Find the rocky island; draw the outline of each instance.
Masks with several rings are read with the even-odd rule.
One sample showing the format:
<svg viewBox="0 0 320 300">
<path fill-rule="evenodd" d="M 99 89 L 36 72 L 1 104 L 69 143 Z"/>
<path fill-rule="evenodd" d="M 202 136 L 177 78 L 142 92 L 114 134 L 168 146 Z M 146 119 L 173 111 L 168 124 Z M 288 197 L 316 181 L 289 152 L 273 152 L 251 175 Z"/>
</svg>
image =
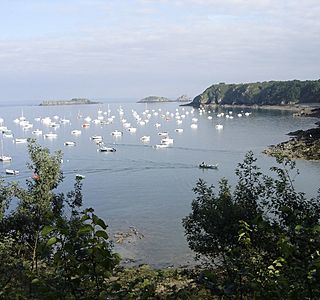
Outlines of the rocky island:
<svg viewBox="0 0 320 300">
<path fill-rule="evenodd" d="M 138 103 L 154 103 L 171 102 L 187 102 L 191 101 L 191 98 L 186 95 L 182 95 L 176 99 L 170 99 L 165 97 L 157 96 L 149 96 L 138 101 Z"/>
<path fill-rule="evenodd" d="M 46 100 L 41 103 L 40 106 L 49 106 L 66 105 L 75 105 L 94 104 L 100 104 L 100 102 L 92 101 L 88 99 L 84 98 L 74 98 L 70 100 Z"/>
</svg>

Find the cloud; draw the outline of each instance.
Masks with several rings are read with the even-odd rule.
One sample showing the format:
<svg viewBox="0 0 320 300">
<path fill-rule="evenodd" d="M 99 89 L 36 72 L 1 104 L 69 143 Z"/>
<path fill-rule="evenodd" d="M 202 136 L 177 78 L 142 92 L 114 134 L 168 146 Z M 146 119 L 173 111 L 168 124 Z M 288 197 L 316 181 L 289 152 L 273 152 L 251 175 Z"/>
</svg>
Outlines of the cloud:
<svg viewBox="0 0 320 300">
<path fill-rule="evenodd" d="M 119 5 L 104 6 L 105 1 L 96 1 L 93 5 L 104 11 L 95 22 L 87 21 L 82 23 L 77 31 L 56 32 L 49 35 L 37 35 L 33 37 L 0 39 L 0 76 L 12 78 L 17 75 L 27 78 L 51 77 L 58 78 L 75 86 L 83 87 L 82 81 L 85 77 L 101 94 L 107 85 L 109 93 L 127 82 L 131 89 L 121 91 L 127 95 L 133 92 L 143 95 L 147 93 L 146 89 L 160 90 L 165 89 L 170 90 L 171 96 L 179 90 L 192 88 L 189 93 L 199 92 L 208 85 L 220 81 L 235 82 L 271 79 L 312 78 L 316 77 L 320 68 L 320 60 L 317 54 L 320 46 L 319 34 L 320 30 L 320 9 L 315 1 L 307 0 L 302 3 L 294 0 L 283 3 L 272 1 L 235 0 L 223 1 L 188 0 L 182 1 L 194 7 L 179 6 L 181 1 L 164 1 L 140 0 L 133 6 Z M 59 9 L 69 10 L 60 3 Z M 82 1 L 84 6 L 90 3 Z M 98 14 L 93 10 L 92 15 Z"/>
</svg>

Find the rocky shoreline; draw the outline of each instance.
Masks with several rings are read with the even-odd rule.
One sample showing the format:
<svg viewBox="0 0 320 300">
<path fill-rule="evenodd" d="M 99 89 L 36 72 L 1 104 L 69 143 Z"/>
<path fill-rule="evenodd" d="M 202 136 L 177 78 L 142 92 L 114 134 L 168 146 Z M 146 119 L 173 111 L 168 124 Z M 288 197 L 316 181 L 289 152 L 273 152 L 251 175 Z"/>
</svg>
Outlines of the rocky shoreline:
<svg viewBox="0 0 320 300">
<path fill-rule="evenodd" d="M 272 145 L 267 148 L 262 152 L 271 156 L 279 156 L 286 157 L 290 159 L 320 160 L 320 122 L 315 123 L 318 127 L 305 130 L 298 130 L 287 134 L 292 138 L 288 141 L 286 141 L 276 145 Z"/>
</svg>

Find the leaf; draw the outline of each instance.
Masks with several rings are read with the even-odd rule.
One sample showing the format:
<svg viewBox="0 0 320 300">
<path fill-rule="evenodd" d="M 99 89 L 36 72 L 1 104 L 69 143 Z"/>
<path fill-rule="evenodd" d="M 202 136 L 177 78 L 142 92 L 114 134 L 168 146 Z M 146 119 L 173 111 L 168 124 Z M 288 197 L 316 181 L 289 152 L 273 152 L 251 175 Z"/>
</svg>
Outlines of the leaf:
<svg viewBox="0 0 320 300">
<path fill-rule="evenodd" d="M 34 278 L 31 283 L 34 284 L 39 284 L 40 282 L 41 281 L 37 278 Z"/>
<path fill-rule="evenodd" d="M 78 230 L 78 234 L 85 234 L 89 233 L 93 231 L 93 227 L 89 224 L 85 224 Z"/>
<path fill-rule="evenodd" d="M 81 217 L 81 221 L 83 222 L 91 218 L 86 214 Z"/>
<path fill-rule="evenodd" d="M 44 226 L 42 230 L 41 231 L 41 232 L 44 237 L 48 235 L 48 234 L 54 230 L 54 227 L 52 226 Z"/>
<path fill-rule="evenodd" d="M 47 246 L 50 246 L 58 242 L 58 239 L 55 237 L 50 238 L 47 242 Z"/>
<path fill-rule="evenodd" d="M 93 222 L 95 225 L 99 225 L 101 228 L 106 229 L 107 227 L 107 226 L 104 221 L 95 215 L 93 215 L 92 220 L 93 218 Z"/>
<path fill-rule="evenodd" d="M 100 237 L 105 239 L 106 240 L 110 237 L 108 235 L 105 231 L 101 230 L 99 230 L 94 234 L 98 237 Z"/>
</svg>

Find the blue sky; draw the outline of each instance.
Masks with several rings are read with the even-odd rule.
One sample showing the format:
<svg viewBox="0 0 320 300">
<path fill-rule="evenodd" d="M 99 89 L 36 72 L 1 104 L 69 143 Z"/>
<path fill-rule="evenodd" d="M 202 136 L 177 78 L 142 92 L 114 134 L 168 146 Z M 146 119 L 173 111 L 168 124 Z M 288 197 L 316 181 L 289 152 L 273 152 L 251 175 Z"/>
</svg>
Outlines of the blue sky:
<svg viewBox="0 0 320 300">
<path fill-rule="evenodd" d="M 318 0 L 291 1 L 257 0 L 120 0 L 116 1 L 98 0 L 0 0 L 0 101 L 21 100 L 68 99 L 74 97 L 105 98 L 142 98 L 149 95 L 158 95 L 170 97 L 177 97 L 184 93 L 194 97 L 211 84 L 219 82 L 243 82 L 273 80 L 308 79 L 319 79 L 320 61 L 320 4 Z"/>
</svg>

